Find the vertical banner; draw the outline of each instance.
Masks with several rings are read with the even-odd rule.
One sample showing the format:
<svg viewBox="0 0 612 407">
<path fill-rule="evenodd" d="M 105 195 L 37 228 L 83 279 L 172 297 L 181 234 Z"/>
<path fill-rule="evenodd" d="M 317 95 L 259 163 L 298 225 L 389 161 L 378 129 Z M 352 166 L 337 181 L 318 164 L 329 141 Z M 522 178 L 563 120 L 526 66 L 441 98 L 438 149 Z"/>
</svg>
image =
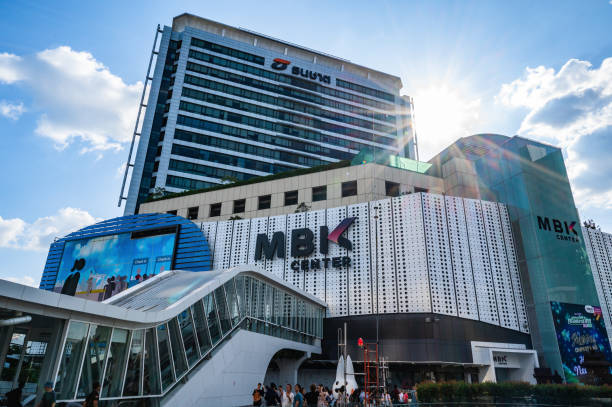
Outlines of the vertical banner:
<svg viewBox="0 0 612 407">
<path fill-rule="evenodd" d="M 580 382 L 592 384 L 599 383 L 600 376 L 611 372 L 610 368 L 612 360 L 612 353 L 600 306 L 572 304 L 557 302 L 551 302 L 551 306 L 555 328 L 565 376 L 567 383 L 574 383 Z"/>
</svg>

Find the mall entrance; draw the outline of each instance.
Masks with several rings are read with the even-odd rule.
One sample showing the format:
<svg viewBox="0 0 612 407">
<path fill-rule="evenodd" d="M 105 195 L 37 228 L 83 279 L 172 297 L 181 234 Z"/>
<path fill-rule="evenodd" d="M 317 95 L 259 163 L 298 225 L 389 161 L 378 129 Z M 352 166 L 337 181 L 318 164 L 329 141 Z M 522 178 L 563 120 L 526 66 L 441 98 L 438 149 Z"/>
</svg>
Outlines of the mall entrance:
<svg viewBox="0 0 612 407">
<path fill-rule="evenodd" d="M 58 340 L 63 326 L 63 320 L 24 313 L 0 308 L 0 395 L 4 396 L 8 392 L 18 387 L 19 383 L 23 383 L 23 406 L 33 404 L 37 394 L 43 391 L 42 387 L 46 381 L 51 380 L 54 357 L 48 358 L 52 342 Z"/>
</svg>

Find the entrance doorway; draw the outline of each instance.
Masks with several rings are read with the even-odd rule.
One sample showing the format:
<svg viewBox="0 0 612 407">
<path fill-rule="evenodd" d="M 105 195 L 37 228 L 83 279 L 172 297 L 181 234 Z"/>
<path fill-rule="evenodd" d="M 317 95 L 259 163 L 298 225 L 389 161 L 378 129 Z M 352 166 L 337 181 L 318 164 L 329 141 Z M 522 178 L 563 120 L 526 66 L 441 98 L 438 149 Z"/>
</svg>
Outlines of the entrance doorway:
<svg viewBox="0 0 612 407">
<path fill-rule="evenodd" d="M 51 334 L 47 329 L 40 329 L 29 322 L 19 324 L 0 327 L 0 394 L 5 394 L 9 391 L 18 387 L 19 383 L 23 383 L 24 387 L 22 392 L 23 396 L 35 395 L 39 389 L 40 384 L 46 382 L 48 378 L 40 378 Z M 6 316 L 10 318 L 15 318 L 15 314 Z"/>
</svg>

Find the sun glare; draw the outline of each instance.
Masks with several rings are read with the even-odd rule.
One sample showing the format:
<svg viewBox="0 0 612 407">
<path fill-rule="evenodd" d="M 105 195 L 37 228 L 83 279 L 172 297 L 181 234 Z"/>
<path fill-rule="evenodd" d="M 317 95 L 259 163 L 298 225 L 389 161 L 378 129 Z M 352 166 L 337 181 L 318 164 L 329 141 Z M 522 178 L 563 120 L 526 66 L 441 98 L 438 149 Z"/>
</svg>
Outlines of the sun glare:
<svg viewBox="0 0 612 407">
<path fill-rule="evenodd" d="M 468 100 L 457 90 L 443 84 L 419 90 L 414 94 L 415 121 L 421 160 L 427 160 L 458 138 L 468 135 L 477 120 L 480 103 L 480 99 Z"/>
</svg>

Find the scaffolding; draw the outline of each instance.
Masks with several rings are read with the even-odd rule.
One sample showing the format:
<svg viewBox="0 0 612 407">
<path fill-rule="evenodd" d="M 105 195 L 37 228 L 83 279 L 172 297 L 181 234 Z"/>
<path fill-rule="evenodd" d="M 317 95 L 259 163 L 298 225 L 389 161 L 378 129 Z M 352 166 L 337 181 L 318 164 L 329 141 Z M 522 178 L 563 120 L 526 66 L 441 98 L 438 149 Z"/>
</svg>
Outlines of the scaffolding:
<svg viewBox="0 0 612 407">
<path fill-rule="evenodd" d="M 365 343 L 363 347 L 364 353 L 364 380 L 365 402 L 366 405 L 373 404 L 378 397 L 380 392 L 379 373 L 379 366 L 378 343 Z"/>
</svg>

